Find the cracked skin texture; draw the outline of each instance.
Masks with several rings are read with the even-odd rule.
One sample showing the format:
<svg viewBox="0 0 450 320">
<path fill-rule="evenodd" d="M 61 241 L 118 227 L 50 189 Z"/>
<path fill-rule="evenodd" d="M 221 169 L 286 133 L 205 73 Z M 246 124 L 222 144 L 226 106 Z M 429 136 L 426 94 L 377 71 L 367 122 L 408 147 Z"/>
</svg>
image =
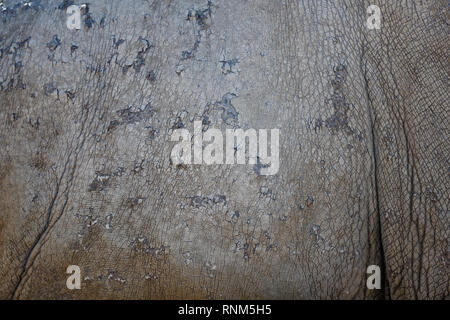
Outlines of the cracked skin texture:
<svg viewBox="0 0 450 320">
<path fill-rule="evenodd" d="M 446 1 L 375 1 L 383 14 L 382 29 L 374 32 L 365 28 L 367 1 L 192 1 L 109 1 L 91 4 L 80 31 L 68 30 L 64 9 L 56 9 L 61 2 L 43 1 L 41 6 L 0 14 L 0 275 L 0 297 L 6 299 L 279 299 L 449 299 L 449 176 L 448 10 Z M 171 166 L 171 129 L 184 126 L 192 132 L 195 119 L 221 130 L 229 128 L 280 128 L 280 170 L 276 176 L 260 176 L 249 166 Z M 70 263 L 81 266 L 82 290 L 67 290 L 65 270 Z M 383 282 L 381 290 L 366 290 L 367 265 L 381 265 Z M 220 102 L 225 95 L 233 95 L 234 116 L 224 123 Z M 234 61 L 224 73 L 223 61 Z"/>
</svg>

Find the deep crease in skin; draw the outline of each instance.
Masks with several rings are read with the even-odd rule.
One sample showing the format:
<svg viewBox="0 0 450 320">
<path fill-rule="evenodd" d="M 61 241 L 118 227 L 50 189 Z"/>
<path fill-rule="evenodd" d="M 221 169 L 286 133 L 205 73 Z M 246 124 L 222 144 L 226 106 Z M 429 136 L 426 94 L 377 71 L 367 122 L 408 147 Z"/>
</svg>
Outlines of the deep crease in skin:
<svg viewBox="0 0 450 320">
<path fill-rule="evenodd" d="M 288 1 L 228 2 L 195 0 L 178 2 L 141 1 L 90 5 L 90 24 L 74 34 L 64 26 L 65 13 L 54 0 L 32 8 L 0 13 L 0 132 L 1 149 L 0 194 L 0 257 L 1 297 L 17 299 L 38 298 L 177 298 L 448 299 L 448 160 L 449 98 L 444 79 L 448 79 L 448 27 L 444 1 L 429 3 L 379 1 L 383 17 L 379 32 L 364 29 L 368 1 Z M 194 118 L 216 128 L 281 128 L 280 171 L 275 177 L 261 177 L 247 167 L 169 166 L 170 131 L 178 127 L 191 128 Z M 65 269 L 70 263 L 82 266 L 84 290 L 65 290 Z M 366 267 L 371 264 L 381 265 L 383 284 L 381 292 L 366 289 Z M 217 103 L 232 94 L 233 121 L 224 120 L 225 107 Z M 231 72 L 223 72 L 224 61 L 238 61 Z"/>
</svg>

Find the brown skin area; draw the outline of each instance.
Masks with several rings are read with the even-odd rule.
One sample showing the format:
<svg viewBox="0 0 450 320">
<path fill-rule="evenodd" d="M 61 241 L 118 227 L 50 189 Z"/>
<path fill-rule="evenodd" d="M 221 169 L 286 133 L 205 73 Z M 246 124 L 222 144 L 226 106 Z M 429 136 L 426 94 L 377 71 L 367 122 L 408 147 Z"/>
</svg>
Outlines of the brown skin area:
<svg viewBox="0 0 450 320">
<path fill-rule="evenodd" d="M 383 15 L 381 31 L 365 29 L 367 1 L 306 2 L 240 1 L 140 1 L 91 4 L 80 31 L 67 30 L 65 10 L 55 2 L 17 12 L 17 16 L 0 15 L 0 122 L 0 279 L 0 298 L 8 299 L 448 299 L 449 264 L 448 249 L 448 137 L 448 12 L 445 1 L 430 4 L 378 2 Z M 252 166 L 171 165 L 171 130 L 182 126 L 192 132 L 194 119 L 224 131 L 228 128 L 280 128 L 280 170 L 276 176 L 259 176 Z M 366 290 L 367 265 L 380 265 L 383 281 L 382 290 Z M 82 290 L 66 289 L 66 269 L 70 264 L 81 267 Z M 231 104 L 237 113 L 224 121 L 223 114 Z M 223 101 L 226 96 L 234 96 L 230 103 Z"/>
</svg>

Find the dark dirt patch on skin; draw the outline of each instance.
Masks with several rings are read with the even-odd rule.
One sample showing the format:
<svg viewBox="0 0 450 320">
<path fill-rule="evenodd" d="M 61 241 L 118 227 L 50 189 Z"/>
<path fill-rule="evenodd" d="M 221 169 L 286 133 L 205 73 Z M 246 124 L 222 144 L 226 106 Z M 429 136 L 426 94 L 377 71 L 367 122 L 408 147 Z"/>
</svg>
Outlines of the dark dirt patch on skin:
<svg viewBox="0 0 450 320">
<path fill-rule="evenodd" d="M 336 131 L 343 130 L 348 134 L 352 134 L 353 130 L 349 126 L 348 121 L 348 117 L 347 113 L 349 109 L 349 104 L 347 103 L 343 88 L 345 84 L 347 76 L 347 68 L 344 64 L 340 64 L 334 68 L 334 73 L 335 77 L 331 80 L 331 84 L 333 88 L 333 92 L 332 96 L 328 102 L 332 105 L 334 112 L 335 113 L 324 121 L 325 126 L 333 133 L 336 133 Z"/>
<path fill-rule="evenodd" d="M 40 171 L 45 171 L 50 165 L 49 161 L 48 160 L 45 155 L 46 154 L 41 153 L 37 153 L 32 159 L 31 163 L 33 167 Z"/>
</svg>

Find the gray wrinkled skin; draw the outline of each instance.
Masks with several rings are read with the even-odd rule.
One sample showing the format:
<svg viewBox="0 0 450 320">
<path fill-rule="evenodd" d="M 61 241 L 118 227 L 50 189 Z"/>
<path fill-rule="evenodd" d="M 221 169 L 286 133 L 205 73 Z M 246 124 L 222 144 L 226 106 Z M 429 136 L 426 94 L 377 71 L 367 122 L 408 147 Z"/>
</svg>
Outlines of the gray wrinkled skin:
<svg viewBox="0 0 450 320">
<path fill-rule="evenodd" d="M 81 31 L 66 28 L 66 8 L 71 1 L 34 1 L 26 8 L 14 1 L 5 1 L 0 17 L 0 298 L 21 299 L 132 298 L 136 299 L 219 298 L 360 299 L 444 299 L 449 297 L 449 64 L 449 14 L 447 1 L 374 1 L 382 10 L 382 30 L 366 29 L 368 1 L 273 1 L 269 0 L 93 1 L 83 13 Z M 195 119 L 224 132 L 226 128 L 280 128 L 280 170 L 276 176 L 259 176 L 257 168 L 248 165 L 172 166 L 170 134 L 176 127 L 192 130 Z M 73 264 L 81 266 L 82 290 L 66 289 L 66 267 Z M 381 290 L 366 289 L 367 266 L 380 265 L 383 281 Z"/>
</svg>

